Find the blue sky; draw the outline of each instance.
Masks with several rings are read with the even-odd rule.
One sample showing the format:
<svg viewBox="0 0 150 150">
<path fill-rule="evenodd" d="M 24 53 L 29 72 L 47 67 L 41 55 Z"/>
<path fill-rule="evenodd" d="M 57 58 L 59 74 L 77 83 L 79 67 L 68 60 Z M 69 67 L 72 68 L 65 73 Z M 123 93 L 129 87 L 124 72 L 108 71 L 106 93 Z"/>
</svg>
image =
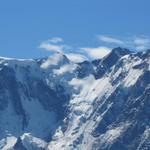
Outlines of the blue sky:
<svg viewBox="0 0 150 150">
<path fill-rule="evenodd" d="M 67 53 L 72 53 L 70 54 L 78 53 L 86 55 L 89 57 L 95 58 L 97 54 L 101 55 L 101 53 L 109 51 L 109 48 L 120 46 L 126 47 L 130 47 L 134 49 L 143 49 L 149 47 L 150 41 L 149 39 L 150 35 L 150 29 L 149 31 L 150 23 L 150 10 L 149 8 L 150 4 L 150 0 L 28 0 L 24 1 L 18 0 L 0 0 L 0 55 L 2 56 L 24 58 L 35 58 L 50 55 L 51 51 L 54 49 L 60 48 Z M 43 46 L 45 44 L 52 46 L 48 48 Z M 55 39 L 62 39 L 57 41 L 52 41 Z"/>
</svg>

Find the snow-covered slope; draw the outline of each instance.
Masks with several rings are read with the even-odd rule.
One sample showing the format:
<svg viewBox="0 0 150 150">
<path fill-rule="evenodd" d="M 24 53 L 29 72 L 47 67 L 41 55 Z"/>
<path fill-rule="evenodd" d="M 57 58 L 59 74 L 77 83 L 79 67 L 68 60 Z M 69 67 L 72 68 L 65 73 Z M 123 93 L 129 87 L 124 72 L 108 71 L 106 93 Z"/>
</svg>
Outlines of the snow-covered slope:
<svg viewBox="0 0 150 150">
<path fill-rule="evenodd" d="M 148 50 L 144 52 L 133 53 L 126 49 L 120 48 L 115 48 L 106 56 L 102 60 L 86 61 L 79 63 L 72 63 L 65 55 L 58 53 L 50 57 L 41 59 L 23 60 L 4 58 L 0 58 L 0 144 L 0 149 L 25 150 L 91 150 L 135 150 L 150 149 L 149 131 L 150 127 L 149 121 L 150 117 L 150 113 L 149 109 L 150 105 L 150 51 Z"/>
</svg>

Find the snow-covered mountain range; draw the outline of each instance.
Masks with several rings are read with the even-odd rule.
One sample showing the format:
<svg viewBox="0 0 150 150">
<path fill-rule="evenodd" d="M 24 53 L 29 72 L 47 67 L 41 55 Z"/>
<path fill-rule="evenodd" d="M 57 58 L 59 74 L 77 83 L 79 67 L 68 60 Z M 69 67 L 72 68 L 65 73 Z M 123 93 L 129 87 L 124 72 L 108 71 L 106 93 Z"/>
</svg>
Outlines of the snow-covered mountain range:
<svg viewBox="0 0 150 150">
<path fill-rule="evenodd" d="M 139 52 L 133 52 L 124 48 L 114 48 L 108 55 L 101 59 L 90 61 L 86 61 L 79 63 L 74 63 L 63 54 L 58 53 L 46 58 L 26 60 L 0 57 L 0 149 L 3 150 L 149 150 L 150 148 L 150 50 Z"/>
</svg>

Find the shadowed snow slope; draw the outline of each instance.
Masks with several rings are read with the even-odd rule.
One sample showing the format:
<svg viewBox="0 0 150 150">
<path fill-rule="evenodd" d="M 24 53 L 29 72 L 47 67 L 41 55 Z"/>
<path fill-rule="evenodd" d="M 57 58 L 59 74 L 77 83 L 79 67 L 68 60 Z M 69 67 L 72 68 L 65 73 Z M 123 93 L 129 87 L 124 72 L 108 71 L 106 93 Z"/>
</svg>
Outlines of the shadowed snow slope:
<svg viewBox="0 0 150 150">
<path fill-rule="evenodd" d="M 150 51 L 148 50 L 144 52 L 133 53 L 126 49 L 120 48 L 115 48 L 106 56 L 99 60 L 89 61 L 85 61 L 81 63 L 74 63 L 68 59 L 65 55 L 58 53 L 47 58 L 26 60 L 0 57 L 0 149 L 5 150 L 137 150 L 150 149 L 150 113 L 149 109 L 150 105 Z"/>
</svg>

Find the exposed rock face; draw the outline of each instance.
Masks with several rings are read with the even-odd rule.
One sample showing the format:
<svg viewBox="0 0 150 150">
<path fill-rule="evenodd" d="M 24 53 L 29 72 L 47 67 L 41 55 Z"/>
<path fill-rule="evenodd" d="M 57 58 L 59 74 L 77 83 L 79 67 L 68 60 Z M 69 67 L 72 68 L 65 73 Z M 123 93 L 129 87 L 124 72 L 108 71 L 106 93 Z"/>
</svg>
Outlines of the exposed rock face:
<svg viewBox="0 0 150 150">
<path fill-rule="evenodd" d="M 20 60 L 16 59 L 0 58 L 0 149 L 7 150 L 7 149 L 22 150 L 76 150 L 139 150 L 150 149 L 150 77 L 150 51 L 148 50 L 144 52 L 133 53 L 126 49 L 116 48 L 111 51 L 107 56 L 100 60 L 88 61 L 76 64 L 71 62 L 64 54 L 57 54 L 48 58 L 31 60 Z"/>
</svg>

